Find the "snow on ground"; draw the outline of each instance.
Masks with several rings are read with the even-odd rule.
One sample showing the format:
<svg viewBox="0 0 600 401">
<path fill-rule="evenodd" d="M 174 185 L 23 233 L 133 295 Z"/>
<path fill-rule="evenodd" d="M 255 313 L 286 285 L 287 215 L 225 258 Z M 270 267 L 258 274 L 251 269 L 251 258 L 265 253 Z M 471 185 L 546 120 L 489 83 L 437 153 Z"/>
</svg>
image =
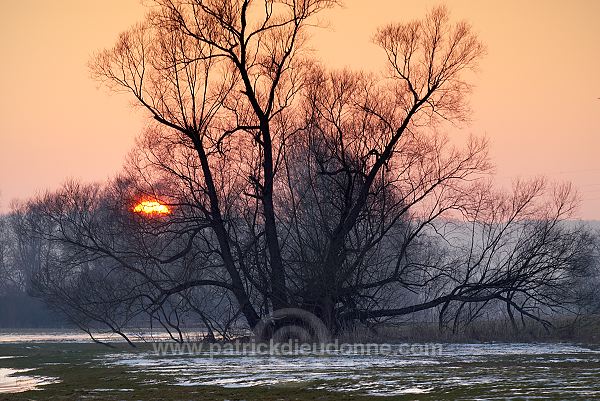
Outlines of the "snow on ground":
<svg viewBox="0 0 600 401">
<path fill-rule="evenodd" d="M 484 389 L 491 397 L 504 392 L 526 395 L 541 394 L 548 396 L 559 394 L 566 389 L 573 394 L 600 395 L 600 351 L 572 344 L 444 344 L 442 354 L 429 356 L 414 354 L 390 355 L 305 355 L 297 356 L 241 355 L 230 354 L 158 355 L 151 352 L 110 354 L 103 359 L 103 363 L 130 367 L 134 371 L 154 372 L 165 381 L 184 386 L 204 386 L 241 387 L 291 385 L 297 384 L 317 389 L 385 396 L 442 392 L 477 387 Z"/>
<path fill-rule="evenodd" d="M 33 369 L 20 369 L 22 370 L 4 368 L 0 368 L 0 393 L 14 393 L 37 389 L 41 386 L 49 384 L 56 383 L 56 379 L 47 377 L 23 375 L 25 373 Z"/>
</svg>

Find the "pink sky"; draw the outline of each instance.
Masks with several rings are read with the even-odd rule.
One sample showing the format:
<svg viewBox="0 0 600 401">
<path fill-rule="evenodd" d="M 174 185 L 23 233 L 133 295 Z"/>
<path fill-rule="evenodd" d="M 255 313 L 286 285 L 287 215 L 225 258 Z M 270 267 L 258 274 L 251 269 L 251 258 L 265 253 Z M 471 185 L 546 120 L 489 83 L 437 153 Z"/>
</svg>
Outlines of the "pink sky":
<svg viewBox="0 0 600 401">
<path fill-rule="evenodd" d="M 0 0 L 0 177 L 0 211 L 7 211 L 10 200 L 30 196 L 45 189 L 56 187 L 68 177 L 90 181 L 102 180 L 116 173 L 146 118 L 143 113 L 132 108 L 127 97 L 107 92 L 90 79 L 86 64 L 93 52 L 113 44 L 119 32 L 143 18 L 145 9 L 138 0 L 85 1 L 81 0 Z M 477 134 L 489 137 L 499 183 L 505 186 L 517 177 L 544 175 L 557 180 L 571 180 L 579 190 L 582 198 L 581 219 L 600 219 L 600 26 L 600 1 L 547 1 L 537 0 L 490 2 L 454 0 L 446 3 L 454 18 L 469 20 L 489 50 L 474 81 L 476 87 L 472 97 L 473 123 L 457 135 Z M 312 46 L 327 65 L 375 70 L 384 65 L 383 53 L 369 41 L 377 26 L 389 22 L 418 18 L 440 1 L 346 0 L 344 8 L 327 13 L 321 18 L 329 24 L 328 29 L 314 31 Z"/>
</svg>

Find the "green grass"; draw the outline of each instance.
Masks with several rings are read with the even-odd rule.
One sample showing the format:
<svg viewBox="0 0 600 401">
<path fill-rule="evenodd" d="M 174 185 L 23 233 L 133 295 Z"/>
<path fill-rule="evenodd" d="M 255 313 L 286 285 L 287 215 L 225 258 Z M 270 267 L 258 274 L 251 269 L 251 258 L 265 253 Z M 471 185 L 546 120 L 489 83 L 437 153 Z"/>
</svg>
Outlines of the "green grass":
<svg viewBox="0 0 600 401">
<path fill-rule="evenodd" d="M 183 386 L 175 384 L 176 376 L 114 364 L 108 365 L 101 362 L 110 354 L 125 353 L 124 358 L 130 358 L 132 353 L 150 351 L 151 345 L 140 346 L 136 351 L 123 345 L 115 349 L 95 344 L 44 343 L 40 344 L 0 344 L 0 356 L 18 356 L 18 358 L 0 359 L 0 368 L 34 369 L 23 374 L 59 378 L 60 383 L 43 386 L 42 389 L 12 394 L 0 394 L 0 401 L 41 400 L 144 400 L 253 401 L 315 401 L 354 400 L 358 401 L 443 400 L 505 399 L 512 396 L 522 400 L 541 391 L 545 391 L 545 399 L 573 399 L 588 400 L 600 395 L 600 359 L 592 355 L 578 357 L 566 355 L 562 361 L 558 355 L 550 355 L 543 360 L 537 355 L 491 355 L 484 359 L 450 358 L 439 364 L 394 367 L 380 366 L 376 368 L 365 368 L 367 373 L 376 378 L 383 378 L 389 373 L 401 378 L 401 383 L 408 385 L 429 383 L 436 389 L 430 393 L 383 397 L 347 392 L 338 392 L 313 389 L 323 383 L 329 388 L 354 382 L 351 377 L 323 381 L 308 379 L 289 384 L 236 388 L 226 388 L 214 386 Z M 455 377 L 467 381 L 471 384 L 435 384 L 436 379 L 446 381 Z M 576 386 L 585 392 L 574 395 L 562 388 L 575 388 L 570 386 Z M 487 383 L 480 378 L 501 378 L 493 383 Z M 127 388 L 133 391 L 119 391 Z"/>
<path fill-rule="evenodd" d="M 103 365 L 96 360 L 104 354 L 120 352 L 97 344 L 28 344 L 10 345 L 0 344 L 0 356 L 18 356 L 20 358 L 0 359 L 0 368 L 31 369 L 26 375 L 37 375 L 58 378 L 61 382 L 40 387 L 40 389 L 20 393 L 6 394 L 0 393 L 0 401 L 37 400 L 185 400 L 211 401 L 220 400 L 272 401 L 279 400 L 310 401 L 314 400 L 327 401 L 351 399 L 359 401 L 376 399 L 381 401 L 381 397 L 371 397 L 356 395 L 342 395 L 329 391 L 307 389 L 305 384 L 270 387 L 255 387 L 234 389 L 210 386 L 180 386 L 167 382 L 163 376 L 157 384 L 158 375 L 139 372 L 134 372 L 125 367 Z M 388 400 L 406 399 L 400 397 L 387 397 Z M 131 352 L 131 348 L 123 346 L 122 351 Z M 108 389 L 111 391 L 93 391 L 97 389 Z M 119 391 L 122 389 L 131 389 L 134 391 Z"/>
</svg>

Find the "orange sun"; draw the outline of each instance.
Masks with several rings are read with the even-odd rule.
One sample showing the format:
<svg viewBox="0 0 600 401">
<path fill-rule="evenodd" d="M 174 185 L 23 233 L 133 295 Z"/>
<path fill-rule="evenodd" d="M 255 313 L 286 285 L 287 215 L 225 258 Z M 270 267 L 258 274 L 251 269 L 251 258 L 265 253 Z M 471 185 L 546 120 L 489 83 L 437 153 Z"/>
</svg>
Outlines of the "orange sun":
<svg viewBox="0 0 600 401">
<path fill-rule="evenodd" d="M 141 213 L 149 215 L 164 215 L 172 213 L 169 207 L 155 200 L 145 200 L 147 201 L 142 201 L 135 205 L 133 209 L 134 213 Z"/>
</svg>

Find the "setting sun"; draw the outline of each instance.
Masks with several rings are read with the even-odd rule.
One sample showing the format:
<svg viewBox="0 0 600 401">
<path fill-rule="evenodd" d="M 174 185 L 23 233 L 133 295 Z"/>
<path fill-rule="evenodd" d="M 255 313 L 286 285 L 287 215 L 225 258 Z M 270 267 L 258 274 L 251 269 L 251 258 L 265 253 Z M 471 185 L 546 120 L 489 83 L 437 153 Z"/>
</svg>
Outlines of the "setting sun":
<svg viewBox="0 0 600 401">
<path fill-rule="evenodd" d="M 171 212 L 168 206 L 164 205 L 157 201 L 153 200 L 154 201 L 142 201 L 135 206 L 133 210 L 135 213 L 154 214 L 170 214 Z"/>
</svg>

